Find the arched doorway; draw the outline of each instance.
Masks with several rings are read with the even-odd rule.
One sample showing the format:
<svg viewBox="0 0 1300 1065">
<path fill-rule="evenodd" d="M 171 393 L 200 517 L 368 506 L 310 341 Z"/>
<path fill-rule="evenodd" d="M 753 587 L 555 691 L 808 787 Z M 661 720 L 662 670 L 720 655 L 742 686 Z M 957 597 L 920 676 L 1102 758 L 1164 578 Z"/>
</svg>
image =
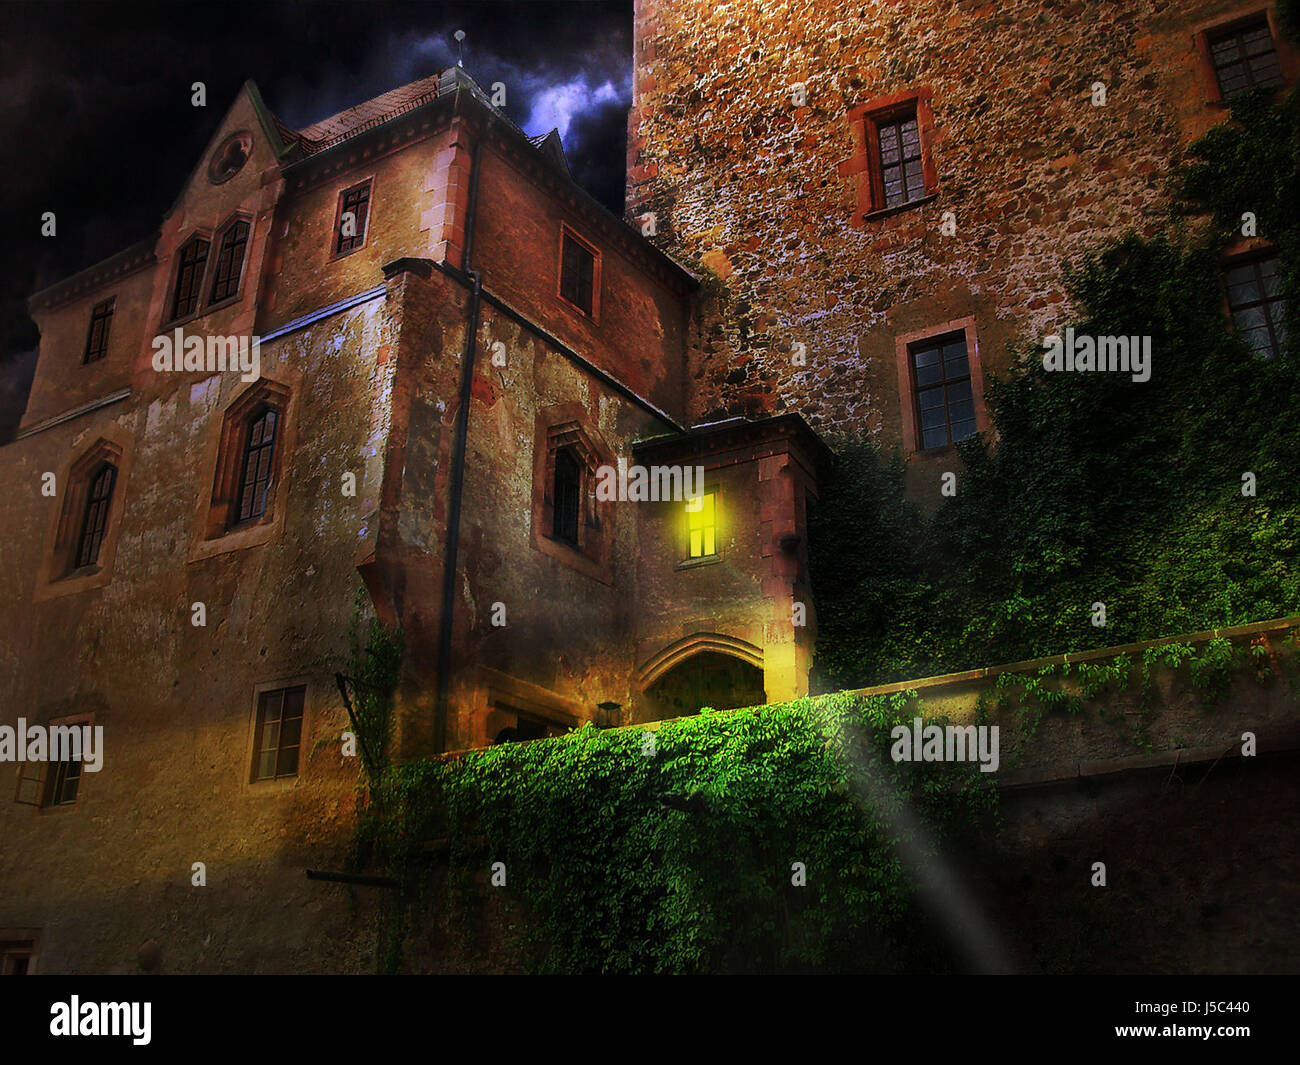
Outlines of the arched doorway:
<svg viewBox="0 0 1300 1065">
<path fill-rule="evenodd" d="M 723 710 L 766 703 L 763 670 L 735 656 L 713 650 L 702 650 L 681 660 L 660 674 L 644 691 L 642 720 L 657 720 L 691 715 L 706 707 Z"/>
</svg>

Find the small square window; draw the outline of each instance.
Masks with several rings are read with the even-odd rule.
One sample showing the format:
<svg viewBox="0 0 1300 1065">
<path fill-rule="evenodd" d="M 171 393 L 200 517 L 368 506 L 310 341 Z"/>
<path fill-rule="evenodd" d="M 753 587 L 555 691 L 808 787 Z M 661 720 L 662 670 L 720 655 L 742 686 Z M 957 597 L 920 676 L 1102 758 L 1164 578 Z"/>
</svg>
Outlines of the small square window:
<svg viewBox="0 0 1300 1065">
<path fill-rule="evenodd" d="M 107 352 L 110 328 L 114 311 L 115 300 L 111 298 L 96 305 L 93 310 L 83 362 L 89 363 L 105 357 Z"/>
<path fill-rule="evenodd" d="M 1206 39 L 1221 97 L 1226 100 L 1255 88 L 1275 88 L 1286 84 L 1267 15 L 1261 14 L 1248 22 L 1225 30 L 1208 33 Z"/>
<path fill-rule="evenodd" d="M 716 491 L 707 491 L 696 497 L 688 500 L 685 505 L 687 520 L 688 550 L 688 558 L 693 559 L 707 558 L 716 555 L 717 518 L 716 507 Z"/>
<path fill-rule="evenodd" d="M 260 694 L 255 728 L 252 776 L 253 782 L 297 776 L 305 694 L 305 686 L 264 691 Z"/>
<path fill-rule="evenodd" d="M 27 975 L 31 972 L 35 954 L 35 941 L 30 939 L 21 939 L 17 940 L 0 940 L 0 975 Z"/>
</svg>

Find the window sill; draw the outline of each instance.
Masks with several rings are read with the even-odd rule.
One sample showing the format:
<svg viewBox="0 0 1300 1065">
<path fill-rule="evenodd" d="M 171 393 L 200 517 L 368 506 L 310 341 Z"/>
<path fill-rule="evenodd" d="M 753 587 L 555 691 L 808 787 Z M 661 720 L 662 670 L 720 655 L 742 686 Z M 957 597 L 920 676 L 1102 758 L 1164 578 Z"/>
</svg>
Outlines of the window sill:
<svg viewBox="0 0 1300 1065">
<path fill-rule="evenodd" d="M 203 310 L 204 315 L 225 309 L 238 303 L 241 299 L 243 294 L 241 290 L 234 295 L 226 298 L 218 302 L 208 304 Z"/>
<path fill-rule="evenodd" d="M 676 564 L 674 568 L 678 571 L 694 569 L 722 562 L 721 555 L 715 554 L 695 559 L 686 559 Z"/>
<path fill-rule="evenodd" d="M 258 797 L 274 797 L 288 792 L 294 789 L 302 777 L 299 775 L 263 779 L 251 781 L 246 779 L 244 790 L 244 795 Z"/>
<path fill-rule="evenodd" d="M 71 571 L 59 578 L 38 584 L 33 596 L 33 602 L 40 602 L 103 587 L 111 581 L 111 571 L 106 563 L 92 567 L 84 567 Z"/>
<path fill-rule="evenodd" d="M 863 222 L 869 222 L 878 220 L 916 208 L 923 206 L 936 200 L 939 194 L 936 190 L 920 198 L 889 207 L 872 210 L 863 216 Z"/>
<path fill-rule="evenodd" d="M 214 536 L 203 538 L 193 545 L 187 561 L 194 562 L 213 556 L 261 545 L 275 537 L 283 523 L 274 516 L 269 516 L 254 522 L 250 522 L 232 527 Z"/>
<path fill-rule="evenodd" d="M 978 431 L 977 433 L 960 441 L 949 443 L 926 449 L 920 449 L 910 452 L 908 457 L 926 459 L 949 457 L 959 457 L 959 446 L 980 436 Z"/>
<path fill-rule="evenodd" d="M 363 241 L 363 243 L 353 248 L 345 250 L 332 252 L 327 260 L 327 264 L 331 264 L 363 250 L 367 247 L 367 243 Z"/>
<path fill-rule="evenodd" d="M 557 299 L 562 307 L 574 314 L 593 324 L 597 324 L 597 319 L 594 311 L 587 311 L 577 304 L 562 295 L 557 295 Z"/>
</svg>

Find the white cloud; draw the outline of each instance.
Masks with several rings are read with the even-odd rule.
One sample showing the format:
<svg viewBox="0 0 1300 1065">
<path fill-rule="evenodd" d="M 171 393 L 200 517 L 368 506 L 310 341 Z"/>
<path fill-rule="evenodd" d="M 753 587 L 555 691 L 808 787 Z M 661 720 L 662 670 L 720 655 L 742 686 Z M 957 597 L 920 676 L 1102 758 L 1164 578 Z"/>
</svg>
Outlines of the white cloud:
<svg viewBox="0 0 1300 1065">
<path fill-rule="evenodd" d="M 612 102 L 621 103 L 630 102 L 630 86 L 617 87 L 609 79 L 593 89 L 584 75 L 579 75 L 567 82 L 538 88 L 532 95 L 529 116 L 523 124 L 525 131 L 531 135 L 544 134 L 554 127 L 564 139 L 571 125 L 578 116 Z"/>
</svg>

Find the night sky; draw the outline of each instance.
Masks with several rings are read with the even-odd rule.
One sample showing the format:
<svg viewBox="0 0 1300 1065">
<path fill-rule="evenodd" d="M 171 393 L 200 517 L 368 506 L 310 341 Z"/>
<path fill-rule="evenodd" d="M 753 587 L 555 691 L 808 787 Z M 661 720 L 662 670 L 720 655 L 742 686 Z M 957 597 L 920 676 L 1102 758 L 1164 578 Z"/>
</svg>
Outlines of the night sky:
<svg viewBox="0 0 1300 1065">
<path fill-rule="evenodd" d="M 547 3 L 226 2 L 217 4 L 17 3 L 0 1 L 0 171 L 3 178 L 7 239 L 0 244 L 0 375 L 12 379 L 11 357 L 39 341 L 24 304 L 30 294 L 151 234 L 171 206 L 244 80 L 255 80 L 270 110 L 295 130 L 456 62 L 455 29 L 465 30 L 464 69 L 485 87 L 498 80 L 507 86 L 506 113 L 531 135 L 558 127 L 576 180 L 614 212 L 622 214 L 626 128 L 632 78 L 632 0 Z M 47 209 L 57 213 L 57 238 L 40 236 L 40 217 Z M 190 85 L 205 82 L 208 107 L 192 107 Z"/>
</svg>

